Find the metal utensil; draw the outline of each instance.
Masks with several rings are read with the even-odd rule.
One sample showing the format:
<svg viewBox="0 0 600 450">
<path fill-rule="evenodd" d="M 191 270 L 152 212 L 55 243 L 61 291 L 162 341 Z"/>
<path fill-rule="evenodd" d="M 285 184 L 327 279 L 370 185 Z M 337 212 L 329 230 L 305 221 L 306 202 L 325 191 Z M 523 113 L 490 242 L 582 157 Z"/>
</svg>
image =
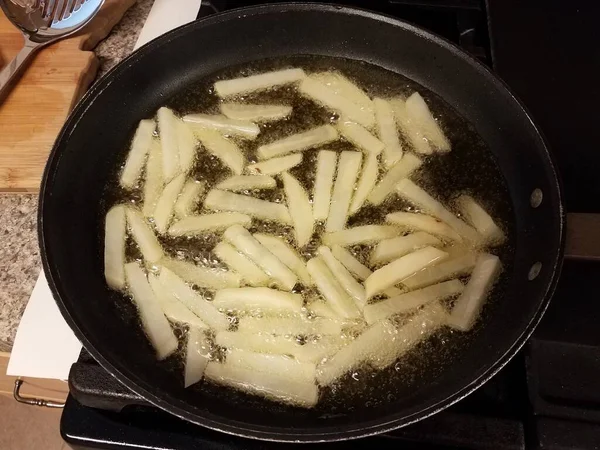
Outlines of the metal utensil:
<svg viewBox="0 0 600 450">
<path fill-rule="evenodd" d="M 23 32 L 24 40 L 24 47 L 16 56 L 0 73 L 0 102 L 4 99 L 14 82 L 34 53 L 39 49 L 51 43 L 71 35 L 86 25 L 96 14 L 105 0 L 0 0 L 0 6 L 10 21 Z"/>
</svg>

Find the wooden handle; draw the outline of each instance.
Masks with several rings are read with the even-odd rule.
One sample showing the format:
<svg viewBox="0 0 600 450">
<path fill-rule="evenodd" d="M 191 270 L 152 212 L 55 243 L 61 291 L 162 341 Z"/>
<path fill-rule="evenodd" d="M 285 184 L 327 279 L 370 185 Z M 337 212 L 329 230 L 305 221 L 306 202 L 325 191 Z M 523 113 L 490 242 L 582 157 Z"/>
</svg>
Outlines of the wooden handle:
<svg viewBox="0 0 600 450">
<path fill-rule="evenodd" d="M 567 230 L 566 235 L 565 258 L 579 260 L 600 261 L 600 214 L 578 213 L 569 213 L 567 216 Z"/>
</svg>

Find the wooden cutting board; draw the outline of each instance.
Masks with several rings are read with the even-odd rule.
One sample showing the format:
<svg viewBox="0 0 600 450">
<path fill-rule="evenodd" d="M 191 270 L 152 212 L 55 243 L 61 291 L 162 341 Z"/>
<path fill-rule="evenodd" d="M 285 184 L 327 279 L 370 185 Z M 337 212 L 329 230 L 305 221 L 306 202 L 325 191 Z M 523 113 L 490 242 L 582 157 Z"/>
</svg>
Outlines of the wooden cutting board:
<svg viewBox="0 0 600 450">
<path fill-rule="evenodd" d="M 106 36 L 135 0 L 106 0 L 101 11 L 79 34 L 46 47 L 37 54 L 7 98 L 0 105 L 0 192 L 38 191 L 41 178 L 48 154 L 70 110 L 95 78 L 99 64 L 94 54 L 91 50 Z M 0 67 L 4 66 L 16 55 L 23 45 L 22 35 L 9 21 L 0 10 Z"/>
</svg>

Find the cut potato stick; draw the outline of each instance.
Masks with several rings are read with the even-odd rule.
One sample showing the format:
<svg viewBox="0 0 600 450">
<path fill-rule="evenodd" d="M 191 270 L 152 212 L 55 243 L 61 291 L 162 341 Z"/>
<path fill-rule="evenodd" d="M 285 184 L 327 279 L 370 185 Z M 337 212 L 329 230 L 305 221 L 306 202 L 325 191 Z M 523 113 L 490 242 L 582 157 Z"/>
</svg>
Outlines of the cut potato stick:
<svg viewBox="0 0 600 450">
<path fill-rule="evenodd" d="M 337 123 L 337 129 L 344 138 L 354 145 L 368 154 L 374 154 L 378 155 L 384 148 L 384 143 L 373 135 L 361 125 L 347 120 L 339 120 Z"/>
<path fill-rule="evenodd" d="M 132 208 L 127 208 L 126 214 L 128 226 L 132 236 L 146 261 L 150 263 L 155 263 L 161 259 L 164 255 L 163 250 L 154 233 L 140 212 Z"/>
<path fill-rule="evenodd" d="M 339 319 L 342 317 L 338 313 L 333 310 L 328 304 L 323 301 L 319 300 L 315 300 L 308 305 L 307 309 L 315 315 L 319 317 L 322 317 L 334 319 Z"/>
<path fill-rule="evenodd" d="M 177 216 L 181 218 L 188 216 L 197 204 L 201 195 L 204 193 L 206 187 L 205 183 L 194 180 L 188 180 L 184 186 L 175 204 L 174 210 Z"/>
<path fill-rule="evenodd" d="M 122 172 L 120 178 L 120 183 L 122 187 L 130 189 L 134 187 L 138 182 L 145 162 L 153 140 L 153 135 L 156 125 L 154 120 L 142 120 L 139 124 L 132 141 L 128 155 Z"/>
<path fill-rule="evenodd" d="M 303 155 L 299 153 L 282 157 L 269 159 L 258 163 L 250 164 L 245 168 L 248 173 L 259 175 L 273 175 L 281 173 L 290 169 L 302 163 Z"/>
<path fill-rule="evenodd" d="M 125 274 L 124 270 L 125 260 L 126 232 L 127 232 L 126 215 L 126 207 L 123 205 L 118 205 L 111 208 L 106 215 L 105 222 L 104 257 L 104 272 L 106 281 L 109 287 L 116 290 L 122 290 L 125 286 Z"/>
<path fill-rule="evenodd" d="M 324 106 L 338 112 L 341 116 L 345 117 L 349 120 L 356 122 L 368 128 L 372 127 L 375 121 L 374 113 L 372 109 L 364 109 L 359 105 L 342 95 L 337 93 L 325 84 L 311 77 L 307 77 L 299 84 L 299 92 L 303 95 Z"/>
<path fill-rule="evenodd" d="M 356 318 L 360 316 L 360 312 L 355 303 L 346 293 L 344 289 L 334 276 L 325 263 L 319 256 L 308 261 L 307 268 L 319 291 L 326 300 L 328 305 L 339 315 L 344 318 Z"/>
<path fill-rule="evenodd" d="M 369 202 L 375 205 L 379 205 L 393 192 L 396 185 L 400 180 L 409 176 L 422 165 L 422 160 L 418 157 L 410 153 L 408 153 L 403 156 L 401 160 L 394 165 L 383 177 L 371 192 L 368 198 Z"/>
<path fill-rule="evenodd" d="M 405 103 L 406 111 L 411 118 L 417 125 L 420 129 L 422 133 L 436 149 L 441 152 L 447 152 L 451 150 L 451 145 L 440 126 L 433 116 L 430 110 L 424 100 L 417 91 L 407 98 Z"/>
<path fill-rule="evenodd" d="M 182 303 L 177 298 L 172 292 L 167 290 L 162 284 L 158 276 L 149 273 L 148 280 L 165 316 L 173 321 L 184 323 L 196 328 L 208 328 L 208 326 L 195 314 Z"/>
<path fill-rule="evenodd" d="M 390 101 L 397 124 L 415 152 L 426 155 L 434 153 L 429 143 L 429 142 L 422 132 L 416 121 L 411 118 L 406 109 L 405 101 L 399 98 L 395 98 Z"/>
<path fill-rule="evenodd" d="M 172 225 L 169 229 L 169 234 L 173 236 L 193 235 L 202 234 L 207 232 L 223 230 L 232 225 L 238 224 L 244 226 L 251 226 L 252 218 L 245 214 L 234 212 L 225 212 L 195 216 L 189 216 L 182 219 Z"/>
<path fill-rule="evenodd" d="M 178 120 L 177 123 L 177 134 L 179 154 L 179 162 L 182 173 L 188 173 L 193 166 L 196 157 L 197 139 L 190 127 L 185 122 Z"/>
<path fill-rule="evenodd" d="M 288 290 L 292 290 L 298 280 L 296 275 L 280 260 L 249 233 L 246 229 L 239 225 L 234 225 L 226 230 L 224 234 L 224 238 L 240 251 L 248 257 L 270 276 L 271 279 L 284 289 Z"/>
<path fill-rule="evenodd" d="M 388 288 L 399 283 L 404 279 L 424 268 L 433 264 L 441 262 L 448 257 L 447 253 L 432 247 L 426 247 L 397 259 L 377 270 L 370 276 L 364 282 L 367 298 L 370 298 Z"/>
<path fill-rule="evenodd" d="M 335 140 L 338 138 L 338 132 L 333 126 L 329 125 L 318 126 L 307 131 L 292 135 L 265 145 L 260 146 L 257 151 L 258 156 L 262 159 L 266 159 L 281 156 L 289 153 L 303 151 L 320 146 Z"/>
<path fill-rule="evenodd" d="M 161 265 L 189 283 L 202 287 L 210 289 L 221 289 L 229 287 L 239 287 L 241 283 L 241 278 L 239 274 L 216 268 L 210 268 L 199 266 L 193 263 L 174 259 L 165 258 L 161 261 Z"/>
<path fill-rule="evenodd" d="M 397 193 L 403 198 L 421 208 L 426 212 L 438 218 L 447 224 L 462 237 L 471 243 L 476 244 L 481 241 L 481 235 L 473 228 L 460 219 L 443 206 L 443 205 L 424 190 L 408 179 L 402 179 L 396 186 Z"/>
<path fill-rule="evenodd" d="M 460 281 L 455 279 L 430 286 L 371 304 L 366 305 L 364 309 L 364 317 L 368 324 L 371 324 L 389 317 L 395 314 L 408 312 L 413 310 L 433 301 L 442 300 L 459 294 L 463 292 L 464 286 Z"/>
<path fill-rule="evenodd" d="M 204 129 L 208 129 L 217 131 L 227 135 L 237 136 L 242 138 L 251 139 L 255 139 L 260 132 L 259 126 L 252 122 L 234 119 L 219 115 L 197 114 L 191 114 L 183 117 L 183 121 L 195 128 L 198 127 Z"/>
<path fill-rule="evenodd" d="M 256 122 L 267 122 L 282 119 L 288 117 L 292 111 L 292 107 L 284 105 L 261 105 L 234 103 L 223 103 L 220 107 L 222 113 L 226 116 L 232 119 Z"/>
<path fill-rule="evenodd" d="M 311 78 L 319 81 L 335 92 L 336 95 L 339 95 L 351 101 L 366 110 L 372 110 L 373 106 L 372 102 L 368 95 L 360 88 L 346 77 L 340 73 L 336 72 L 319 72 L 321 73 L 312 74 Z"/>
<path fill-rule="evenodd" d="M 156 228 L 159 233 L 164 234 L 167 230 L 173 216 L 176 202 L 185 182 L 185 174 L 179 174 L 166 185 L 161 195 L 158 199 L 155 210 L 153 215 Z"/>
<path fill-rule="evenodd" d="M 272 189 L 276 187 L 276 180 L 270 176 L 264 175 L 235 175 L 219 183 L 215 186 L 217 189 L 233 191 L 239 191 L 259 189 Z"/>
<path fill-rule="evenodd" d="M 265 287 L 245 287 L 239 288 L 222 289 L 216 292 L 213 303 L 217 308 L 246 312 L 251 312 L 256 311 L 264 313 L 300 313 L 302 309 L 303 299 L 300 294 L 295 294 Z"/>
<path fill-rule="evenodd" d="M 243 254 L 239 252 L 230 244 L 226 242 L 221 242 L 214 247 L 213 252 L 218 258 L 224 262 L 233 270 L 240 274 L 243 279 L 248 283 L 255 286 L 267 285 L 269 282 L 269 276 L 252 261 Z"/>
<path fill-rule="evenodd" d="M 226 316 L 218 311 L 214 305 L 206 300 L 192 289 L 185 281 L 168 268 L 163 266 L 161 269 L 159 279 L 164 289 L 171 292 L 174 296 L 196 315 L 202 319 L 207 325 L 216 330 L 225 330 L 229 327 L 230 323 Z"/>
<path fill-rule="evenodd" d="M 284 224 L 291 224 L 291 218 L 285 205 L 258 199 L 253 197 L 216 189 L 212 189 L 207 195 L 204 202 L 204 206 L 208 209 L 235 212 L 245 214 L 258 219 L 268 220 L 280 222 Z"/>
<path fill-rule="evenodd" d="M 322 150 L 318 152 L 316 173 L 314 185 L 313 200 L 313 214 L 315 220 L 323 220 L 327 219 L 329 213 L 332 191 L 337 163 L 337 153 L 333 151 Z"/>
<path fill-rule="evenodd" d="M 148 282 L 145 272 L 137 262 L 133 262 L 125 265 L 125 271 L 128 287 L 131 293 L 133 302 L 137 307 L 139 315 L 144 331 L 155 350 L 159 360 L 163 359 L 178 349 L 178 342 L 168 321 L 164 314 L 156 297 Z"/>
<path fill-rule="evenodd" d="M 232 349 L 227 352 L 226 359 L 226 363 L 231 363 L 237 366 L 246 368 L 255 371 L 273 373 L 287 378 L 294 381 L 309 383 L 315 383 L 316 367 L 315 363 L 305 362 L 301 362 L 291 357 L 284 355 L 269 354 L 238 349 Z"/>
<path fill-rule="evenodd" d="M 205 371 L 205 377 L 216 383 L 238 389 L 249 394 L 266 397 L 282 402 L 308 408 L 312 407 L 317 404 L 319 395 L 318 388 L 313 382 L 298 382 L 272 372 L 256 371 L 230 363 L 209 362 Z"/>
<path fill-rule="evenodd" d="M 473 253 L 468 253 L 461 256 L 456 257 L 430 267 L 418 272 L 402 281 L 403 285 L 412 290 L 447 280 L 451 278 L 469 275 L 475 265 L 477 255 Z"/>
<path fill-rule="evenodd" d="M 178 120 L 170 109 L 163 107 L 157 111 L 158 127 L 160 135 L 160 140 L 162 148 L 162 164 L 165 184 L 169 182 L 181 171 L 179 159 L 178 132 Z"/>
<path fill-rule="evenodd" d="M 271 89 L 271 88 L 287 84 L 293 83 L 305 78 L 305 74 L 303 70 L 299 68 L 294 68 L 270 72 L 244 77 L 234 79 L 217 81 L 214 85 L 215 91 L 219 97 L 227 97 L 240 94 L 245 94 L 258 91 Z"/>
<path fill-rule="evenodd" d="M 437 236 L 447 240 L 462 242 L 461 236 L 448 225 L 436 218 L 421 213 L 401 212 L 392 213 L 386 215 L 386 221 L 409 230 L 414 231 L 420 230 Z"/>
<path fill-rule="evenodd" d="M 384 143 L 384 162 L 387 168 L 393 167 L 402 157 L 404 152 L 400 141 L 393 110 L 390 104 L 385 100 L 381 98 L 375 98 L 373 102 L 377 124 L 377 128 L 380 140 Z"/>
<path fill-rule="evenodd" d="M 337 231 L 332 233 L 328 233 L 323 236 L 323 240 L 324 244 L 329 246 L 338 245 L 345 247 L 358 244 L 369 244 L 394 237 L 395 237 L 401 234 L 401 230 L 395 226 L 385 225 L 364 225 Z"/>
<path fill-rule="evenodd" d="M 158 139 L 154 139 L 151 145 L 146 163 L 145 178 L 143 189 L 143 203 L 142 212 L 145 217 L 151 217 L 156 207 L 156 203 L 162 192 L 164 187 L 164 177 L 162 165 L 162 151 L 160 142 Z"/>
<path fill-rule="evenodd" d="M 336 178 L 333 190 L 329 212 L 325 226 L 326 232 L 332 232 L 341 230 L 345 227 L 347 220 L 351 201 L 362 160 L 362 155 L 360 152 L 348 151 L 342 151 L 340 158 Z"/>
<path fill-rule="evenodd" d="M 306 268 L 306 264 L 296 250 L 286 243 L 283 239 L 273 236 L 259 233 L 255 233 L 254 237 L 298 276 L 300 282 L 306 286 L 309 286 L 313 284 L 312 280 Z"/>
<path fill-rule="evenodd" d="M 488 244 L 495 245 L 499 245 L 503 243 L 506 237 L 502 231 L 487 212 L 471 197 L 467 195 L 461 195 L 457 201 L 458 208 L 460 212 L 467 220 L 483 237 Z"/>
<path fill-rule="evenodd" d="M 481 254 L 478 257 L 470 279 L 465 289 L 461 295 L 456 301 L 449 317 L 448 324 L 452 327 L 463 331 L 467 331 L 472 328 L 490 292 L 498 278 L 502 270 L 502 264 L 497 256 L 489 254 Z"/>
<path fill-rule="evenodd" d="M 374 249 L 371 255 L 370 262 L 372 265 L 376 265 L 389 262 L 420 248 L 428 246 L 441 246 L 441 241 L 435 237 L 424 232 L 417 232 L 415 233 L 384 240 L 379 242 Z"/>
<path fill-rule="evenodd" d="M 352 275 L 341 262 L 336 259 L 329 248 L 322 245 L 317 251 L 329 270 L 345 292 L 353 298 L 359 310 L 363 310 L 366 300 L 364 288 Z"/>
<path fill-rule="evenodd" d="M 358 212 L 363 205 L 373 189 L 377 181 L 379 170 L 379 163 L 377 154 L 372 153 L 372 154 L 367 155 L 365 164 L 364 164 L 360 178 L 350 206 L 349 213 L 352 214 Z"/>
<path fill-rule="evenodd" d="M 314 221 L 310 201 L 307 193 L 298 180 L 287 172 L 281 174 L 284 186 L 284 190 L 289 211 L 294 227 L 294 233 L 296 241 L 298 247 L 302 248 L 308 244 L 312 236 L 314 229 Z"/>
<path fill-rule="evenodd" d="M 241 175 L 246 164 L 246 159 L 242 152 L 236 144 L 222 135 L 217 131 L 206 129 L 195 128 L 194 131 L 196 135 L 200 140 L 204 147 L 213 155 L 220 159 L 222 163 L 232 170 L 235 175 Z"/>
<path fill-rule="evenodd" d="M 311 320 L 301 316 L 296 316 L 292 317 L 239 317 L 238 332 L 257 334 L 269 334 L 287 336 L 314 336 L 327 335 L 340 336 L 344 327 L 349 323 L 339 320 L 319 317 Z"/>
<path fill-rule="evenodd" d="M 203 378 L 205 370 L 209 362 L 209 354 L 210 344 L 207 338 L 204 330 L 191 327 L 188 331 L 188 336 L 186 348 L 184 380 L 184 387 L 186 388 L 197 383 Z"/>
</svg>

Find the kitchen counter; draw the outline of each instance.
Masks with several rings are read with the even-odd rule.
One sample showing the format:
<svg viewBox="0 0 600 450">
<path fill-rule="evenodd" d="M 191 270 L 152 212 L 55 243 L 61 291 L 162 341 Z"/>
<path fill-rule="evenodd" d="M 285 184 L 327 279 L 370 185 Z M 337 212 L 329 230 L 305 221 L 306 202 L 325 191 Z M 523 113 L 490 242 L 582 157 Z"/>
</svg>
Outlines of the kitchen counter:
<svg viewBox="0 0 600 450">
<path fill-rule="evenodd" d="M 6 193 L 0 195 L 0 343 L 0 351 L 11 351 L 18 325 L 41 268 L 37 238 L 36 222 L 37 218 L 37 195 L 31 194 Z M 109 36 L 96 47 L 95 52 L 100 61 L 99 76 L 105 73 L 131 52 L 154 0 L 138 0 L 138 2 L 127 11 L 120 23 L 116 25 Z"/>
</svg>

